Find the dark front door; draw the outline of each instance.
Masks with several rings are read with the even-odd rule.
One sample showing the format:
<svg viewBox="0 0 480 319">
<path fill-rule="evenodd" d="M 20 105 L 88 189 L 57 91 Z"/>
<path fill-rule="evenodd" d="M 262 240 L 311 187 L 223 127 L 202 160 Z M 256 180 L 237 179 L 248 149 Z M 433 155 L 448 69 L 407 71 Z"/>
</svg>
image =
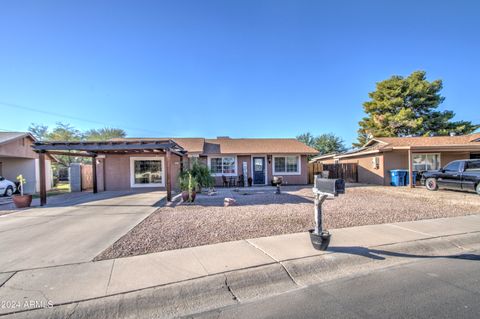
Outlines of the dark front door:
<svg viewBox="0 0 480 319">
<path fill-rule="evenodd" d="M 263 157 L 253 157 L 253 183 L 256 184 L 265 184 L 265 158 Z"/>
</svg>

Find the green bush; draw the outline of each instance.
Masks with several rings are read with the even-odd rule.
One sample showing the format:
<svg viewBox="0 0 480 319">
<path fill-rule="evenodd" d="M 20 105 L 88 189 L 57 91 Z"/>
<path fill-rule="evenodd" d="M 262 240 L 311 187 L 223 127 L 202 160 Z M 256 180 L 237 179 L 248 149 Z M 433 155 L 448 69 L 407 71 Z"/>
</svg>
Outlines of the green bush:
<svg viewBox="0 0 480 319">
<path fill-rule="evenodd" d="M 192 167 L 190 171 L 192 175 L 198 183 L 199 187 L 206 187 L 204 188 L 213 187 L 214 185 L 214 179 L 211 175 L 211 173 L 207 166 L 205 164 L 201 163 L 196 159 L 193 162 Z"/>
</svg>

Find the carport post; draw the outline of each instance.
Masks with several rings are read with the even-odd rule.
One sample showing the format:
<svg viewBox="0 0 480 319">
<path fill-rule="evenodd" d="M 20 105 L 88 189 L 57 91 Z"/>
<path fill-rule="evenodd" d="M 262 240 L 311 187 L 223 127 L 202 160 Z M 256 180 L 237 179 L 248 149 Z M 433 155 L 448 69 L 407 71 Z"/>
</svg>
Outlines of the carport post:
<svg viewBox="0 0 480 319">
<path fill-rule="evenodd" d="M 170 149 L 167 149 L 166 152 L 166 185 L 167 197 L 167 201 L 171 201 L 172 199 L 171 186 L 171 153 Z"/>
<path fill-rule="evenodd" d="M 414 188 L 413 173 L 412 153 L 412 152 L 410 148 L 408 150 L 408 161 L 409 167 L 408 165 L 409 175 L 409 186 L 410 188 Z"/>
<path fill-rule="evenodd" d="M 39 180 L 40 192 L 40 205 L 42 206 L 46 205 L 47 201 L 46 186 L 46 182 L 45 161 L 45 151 L 41 151 L 39 154 L 39 174 L 40 182 Z"/>
<path fill-rule="evenodd" d="M 98 192 L 97 179 L 97 158 L 96 160 L 97 155 L 96 154 L 92 156 L 92 165 L 93 189 L 93 193 L 97 193 Z"/>
</svg>

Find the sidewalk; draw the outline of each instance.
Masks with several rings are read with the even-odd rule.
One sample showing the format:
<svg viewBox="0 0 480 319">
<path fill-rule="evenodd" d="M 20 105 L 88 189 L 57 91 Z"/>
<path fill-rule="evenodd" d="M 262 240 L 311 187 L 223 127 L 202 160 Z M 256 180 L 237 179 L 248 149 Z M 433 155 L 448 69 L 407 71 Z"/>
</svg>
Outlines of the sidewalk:
<svg viewBox="0 0 480 319">
<path fill-rule="evenodd" d="M 0 315 L 20 311 L 21 317 L 30 313 L 33 317 L 52 311 L 72 311 L 78 307 L 78 302 L 100 298 L 89 302 L 105 302 L 110 298 L 127 298 L 130 292 L 154 294 L 147 288 L 161 288 L 162 299 L 179 303 L 181 298 L 193 291 L 214 303 L 226 304 L 290 290 L 362 269 L 367 271 L 373 267 L 383 267 L 395 262 L 407 262 L 415 258 L 427 258 L 438 256 L 447 258 L 455 254 L 463 254 L 469 259 L 468 250 L 480 247 L 480 215 L 466 216 L 390 224 L 364 226 L 331 230 L 332 238 L 329 250 L 325 252 L 314 250 L 311 245 L 308 233 L 301 233 L 237 241 L 124 258 L 18 271 L 0 274 L 0 300 L 37 302 L 37 307 L 51 303 L 65 306 L 57 308 L 22 312 L 35 307 L 19 304 L 17 308 L 7 307 L 0 309 Z M 212 295 L 220 288 L 222 297 Z M 165 305 L 169 310 L 173 305 Z"/>
</svg>

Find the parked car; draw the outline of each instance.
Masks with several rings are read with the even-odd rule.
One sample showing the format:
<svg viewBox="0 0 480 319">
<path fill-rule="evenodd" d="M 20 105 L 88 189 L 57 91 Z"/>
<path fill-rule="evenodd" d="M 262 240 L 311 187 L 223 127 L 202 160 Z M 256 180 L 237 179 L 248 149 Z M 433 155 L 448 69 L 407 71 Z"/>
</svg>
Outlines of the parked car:
<svg viewBox="0 0 480 319">
<path fill-rule="evenodd" d="M 428 190 L 434 191 L 440 188 L 469 191 L 474 191 L 480 194 L 480 159 L 473 159 L 471 160 L 458 160 L 451 162 L 441 169 L 434 171 L 428 171 L 424 172 L 421 181 L 423 186 L 424 184 Z"/>
<path fill-rule="evenodd" d="M 17 188 L 14 182 L 8 180 L 1 176 L 0 177 L 0 196 L 12 196 L 15 192 Z"/>
</svg>

